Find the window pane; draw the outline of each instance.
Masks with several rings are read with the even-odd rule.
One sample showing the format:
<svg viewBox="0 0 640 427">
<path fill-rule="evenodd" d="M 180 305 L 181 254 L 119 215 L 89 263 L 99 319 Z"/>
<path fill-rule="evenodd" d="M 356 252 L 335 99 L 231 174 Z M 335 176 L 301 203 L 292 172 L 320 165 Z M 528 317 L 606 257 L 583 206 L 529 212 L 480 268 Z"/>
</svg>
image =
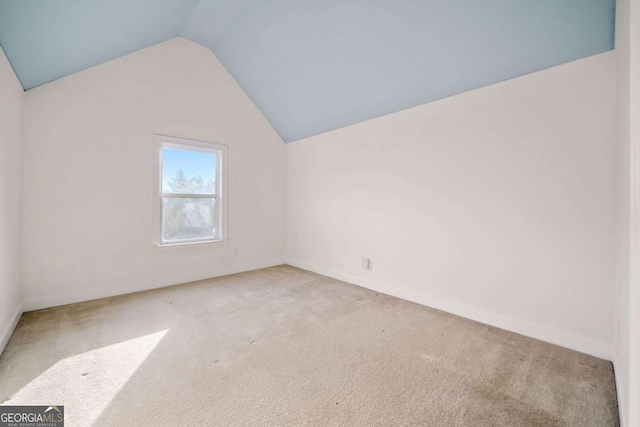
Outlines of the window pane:
<svg viewBox="0 0 640 427">
<path fill-rule="evenodd" d="M 167 193 L 215 194 L 216 185 L 215 181 L 216 177 L 216 154 L 211 152 L 201 152 L 162 147 L 162 192 Z"/>
<path fill-rule="evenodd" d="M 178 198 L 164 197 L 163 202 L 163 240 L 166 242 L 178 242 L 183 240 L 204 239 L 208 238 L 213 239 L 216 235 L 215 229 L 216 219 L 215 199 L 205 198 Z"/>
</svg>

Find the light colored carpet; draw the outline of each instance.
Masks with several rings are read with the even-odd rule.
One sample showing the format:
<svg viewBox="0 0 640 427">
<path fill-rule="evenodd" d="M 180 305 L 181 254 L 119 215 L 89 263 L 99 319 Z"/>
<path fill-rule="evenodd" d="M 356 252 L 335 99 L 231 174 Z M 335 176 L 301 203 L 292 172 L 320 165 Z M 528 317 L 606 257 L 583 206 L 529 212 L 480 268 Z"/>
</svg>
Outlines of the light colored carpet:
<svg viewBox="0 0 640 427">
<path fill-rule="evenodd" d="M 0 359 L 0 400 L 5 404 L 64 404 L 68 426 L 121 425 L 302 426 L 617 426 L 618 417 L 612 364 L 595 358 L 287 266 L 273 268 L 140 293 L 26 313 Z"/>
</svg>

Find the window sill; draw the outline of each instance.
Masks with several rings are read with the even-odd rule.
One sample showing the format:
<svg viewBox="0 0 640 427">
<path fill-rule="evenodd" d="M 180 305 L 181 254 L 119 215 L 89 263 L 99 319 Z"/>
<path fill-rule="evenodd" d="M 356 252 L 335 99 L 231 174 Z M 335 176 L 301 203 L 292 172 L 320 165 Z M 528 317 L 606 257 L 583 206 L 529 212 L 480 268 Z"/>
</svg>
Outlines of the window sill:
<svg viewBox="0 0 640 427">
<path fill-rule="evenodd" d="M 216 249 L 216 253 L 220 253 L 222 255 L 235 254 L 236 249 L 229 246 L 229 240 L 218 240 L 214 241 L 202 241 L 178 243 L 166 244 L 160 244 L 156 243 L 151 246 L 154 251 L 168 251 L 172 249 L 178 250 L 197 249 Z"/>
</svg>

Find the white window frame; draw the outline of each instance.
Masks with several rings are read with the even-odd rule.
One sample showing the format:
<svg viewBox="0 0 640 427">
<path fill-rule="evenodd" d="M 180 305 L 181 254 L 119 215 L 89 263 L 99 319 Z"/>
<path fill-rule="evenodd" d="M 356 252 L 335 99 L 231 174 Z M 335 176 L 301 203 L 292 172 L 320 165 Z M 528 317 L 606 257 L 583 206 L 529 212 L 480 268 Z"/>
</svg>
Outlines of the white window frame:
<svg viewBox="0 0 640 427">
<path fill-rule="evenodd" d="M 155 246 L 165 247 L 208 243 L 227 244 L 227 233 L 226 224 L 227 214 L 226 210 L 228 146 L 221 144 L 160 135 L 154 135 L 153 151 L 154 169 L 153 214 L 153 242 Z M 216 195 L 210 195 L 183 193 L 162 193 L 162 148 L 168 148 L 216 154 Z M 190 239 L 175 241 L 165 241 L 163 232 L 164 226 L 163 201 L 165 197 L 200 198 L 214 198 L 216 202 L 216 234 L 213 238 Z"/>
</svg>

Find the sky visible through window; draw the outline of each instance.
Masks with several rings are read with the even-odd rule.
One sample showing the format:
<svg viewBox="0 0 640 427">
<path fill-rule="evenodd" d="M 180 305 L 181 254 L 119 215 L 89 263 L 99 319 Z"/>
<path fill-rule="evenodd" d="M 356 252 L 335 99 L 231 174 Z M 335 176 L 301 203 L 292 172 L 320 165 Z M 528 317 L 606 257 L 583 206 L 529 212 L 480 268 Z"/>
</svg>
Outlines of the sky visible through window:
<svg viewBox="0 0 640 427">
<path fill-rule="evenodd" d="M 216 154 L 179 149 L 165 148 L 162 148 L 162 182 L 163 192 L 171 192 L 169 184 L 178 174 L 179 170 L 183 170 L 185 178 L 189 180 L 196 178 L 201 177 L 205 183 L 215 182 L 216 172 Z"/>
</svg>

